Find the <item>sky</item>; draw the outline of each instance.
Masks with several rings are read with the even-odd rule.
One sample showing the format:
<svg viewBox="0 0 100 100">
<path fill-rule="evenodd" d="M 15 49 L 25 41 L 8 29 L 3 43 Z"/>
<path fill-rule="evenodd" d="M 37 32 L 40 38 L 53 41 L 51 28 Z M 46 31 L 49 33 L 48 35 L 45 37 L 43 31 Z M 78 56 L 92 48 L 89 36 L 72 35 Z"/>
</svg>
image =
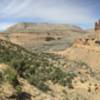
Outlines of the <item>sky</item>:
<svg viewBox="0 0 100 100">
<path fill-rule="evenodd" d="M 85 29 L 90 28 L 92 28 L 94 26 L 94 22 L 100 18 L 100 11 L 99 13 L 100 5 L 100 0 L 0 0 L 0 30 L 4 30 L 5 29 L 11 25 L 16 24 L 14 23 L 25 22 L 42 23 L 50 23 L 73 24 L 81 27 Z"/>
</svg>

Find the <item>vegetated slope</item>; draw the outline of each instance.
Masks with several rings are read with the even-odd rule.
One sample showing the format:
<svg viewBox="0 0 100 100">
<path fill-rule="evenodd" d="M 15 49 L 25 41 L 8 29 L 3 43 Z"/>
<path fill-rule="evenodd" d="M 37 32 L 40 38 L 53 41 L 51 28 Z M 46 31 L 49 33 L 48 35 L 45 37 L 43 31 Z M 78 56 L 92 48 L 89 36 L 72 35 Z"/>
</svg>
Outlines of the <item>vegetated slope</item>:
<svg viewBox="0 0 100 100">
<path fill-rule="evenodd" d="M 46 54 L 42 53 L 42 54 L 31 53 L 26 50 L 23 48 L 17 45 L 15 45 L 9 42 L 2 40 L 0 40 L 0 62 L 3 63 L 4 63 L 12 67 L 8 67 L 10 68 L 4 71 L 6 71 L 4 76 L 2 74 L 1 76 L 2 79 L 7 80 L 11 83 L 13 87 L 17 88 L 19 86 L 18 77 L 18 76 L 23 78 L 27 80 L 28 80 L 29 83 L 35 86 L 40 90 L 45 92 L 50 91 L 49 86 L 45 83 L 49 80 L 51 80 L 51 82 L 60 84 L 64 86 L 68 85 L 67 84 L 67 76 L 65 72 L 58 67 L 58 63 L 60 63 L 60 58 L 50 54 Z M 72 77 L 74 77 L 73 75 Z"/>
<path fill-rule="evenodd" d="M 14 43 L 18 44 L 26 48 L 28 48 L 28 50 L 35 51 L 58 51 L 66 48 L 72 45 L 75 38 L 78 37 L 79 37 L 85 34 L 86 32 L 79 27 L 73 25 L 65 24 L 43 24 L 27 23 L 20 23 L 16 24 L 8 28 L 5 32 L 9 34 L 8 36 L 10 41 Z"/>
<path fill-rule="evenodd" d="M 10 42 L 4 40 L 0 40 L 0 61 L 1 65 L 0 70 L 0 87 L 1 85 L 0 94 L 0 98 L 3 100 L 11 99 L 11 98 L 15 99 L 16 98 L 19 100 L 18 98 L 22 98 L 23 97 L 25 99 L 20 99 L 22 100 L 26 100 L 27 98 L 30 100 L 31 100 L 32 97 L 32 100 L 38 100 L 42 99 L 45 100 L 49 99 L 54 100 L 61 100 L 70 98 L 77 100 L 77 98 L 81 98 L 81 100 L 84 100 L 84 97 L 88 100 L 91 97 L 84 96 L 83 98 L 83 95 L 85 95 L 81 92 L 74 92 L 82 89 L 83 93 L 84 91 L 88 93 L 88 84 L 91 83 L 94 85 L 94 89 L 95 87 L 94 83 L 95 84 L 98 83 L 94 80 L 97 80 L 95 74 L 95 72 L 93 72 L 92 68 L 86 64 L 81 62 L 71 61 L 73 60 L 67 60 L 58 56 L 52 54 L 44 53 L 38 53 L 40 54 L 35 53 L 31 53 L 29 52 L 25 49 L 21 47 Z M 12 91 L 8 92 L 7 92 L 7 89 Z M 71 94 L 75 94 L 75 96 L 71 96 Z M 80 87 L 80 85 L 83 85 L 83 87 Z M 95 99 L 91 99 L 89 100 L 94 100 Z M 73 89 L 73 91 L 70 90 Z M 6 92 L 5 90 L 6 87 Z M 3 62 L 3 66 L 2 64 Z M 2 90 L 3 88 L 3 92 Z"/>
</svg>

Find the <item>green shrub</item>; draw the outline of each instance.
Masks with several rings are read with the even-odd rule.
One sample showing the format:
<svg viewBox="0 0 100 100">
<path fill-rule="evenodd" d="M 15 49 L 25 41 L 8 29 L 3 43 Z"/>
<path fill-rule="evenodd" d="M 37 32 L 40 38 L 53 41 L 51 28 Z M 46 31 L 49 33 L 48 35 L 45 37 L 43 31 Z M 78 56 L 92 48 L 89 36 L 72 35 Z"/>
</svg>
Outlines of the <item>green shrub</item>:
<svg viewBox="0 0 100 100">
<path fill-rule="evenodd" d="M 22 92 L 22 89 L 20 85 L 19 85 L 15 87 L 17 94 Z"/>
<path fill-rule="evenodd" d="M 5 76 L 4 74 L 5 80 L 6 81 L 7 81 L 15 87 L 15 86 L 19 85 L 18 79 L 17 78 L 17 74 L 15 70 L 10 68 L 7 68 L 7 70 L 5 70 Z"/>
</svg>

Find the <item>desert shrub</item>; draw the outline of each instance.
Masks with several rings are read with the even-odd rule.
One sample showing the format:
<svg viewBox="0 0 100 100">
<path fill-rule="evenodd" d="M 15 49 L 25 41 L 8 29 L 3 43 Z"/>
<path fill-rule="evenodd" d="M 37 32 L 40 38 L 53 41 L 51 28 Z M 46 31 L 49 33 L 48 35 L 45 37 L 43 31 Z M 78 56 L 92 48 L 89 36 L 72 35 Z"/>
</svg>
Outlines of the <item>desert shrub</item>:
<svg viewBox="0 0 100 100">
<path fill-rule="evenodd" d="M 15 87 L 17 94 L 22 92 L 22 89 L 20 85 L 19 85 Z"/>
<path fill-rule="evenodd" d="M 67 84 L 68 88 L 74 89 L 72 88 L 74 88 L 72 84 L 73 79 L 78 76 L 73 72 L 68 72 L 66 76 L 67 76 Z"/>
<path fill-rule="evenodd" d="M 10 68 L 7 68 L 7 70 L 5 70 L 5 76 L 4 74 L 5 81 L 7 81 L 15 87 L 18 85 L 19 85 L 18 79 L 17 78 L 17 74 L 15 70 Z"/>
<path fill-rule="evenodd" d="M 51 37 L 47 37 L 46 36 L 45 41 L 51 41 L 56 39 L 52 37 Z"/>
</svg>

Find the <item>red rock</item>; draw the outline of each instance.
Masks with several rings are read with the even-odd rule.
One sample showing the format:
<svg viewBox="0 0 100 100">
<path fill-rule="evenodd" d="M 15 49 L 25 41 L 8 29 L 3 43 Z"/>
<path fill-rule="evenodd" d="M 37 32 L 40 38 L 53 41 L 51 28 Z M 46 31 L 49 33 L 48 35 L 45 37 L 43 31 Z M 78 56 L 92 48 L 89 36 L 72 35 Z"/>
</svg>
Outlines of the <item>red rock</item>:
<svg viewBox="0 0 100 100">
<path fill-rule="evenodd" d="M 95 31 L 96 31 L 100 30 L 100 18 L 95 24 Z"/>
</svg>

